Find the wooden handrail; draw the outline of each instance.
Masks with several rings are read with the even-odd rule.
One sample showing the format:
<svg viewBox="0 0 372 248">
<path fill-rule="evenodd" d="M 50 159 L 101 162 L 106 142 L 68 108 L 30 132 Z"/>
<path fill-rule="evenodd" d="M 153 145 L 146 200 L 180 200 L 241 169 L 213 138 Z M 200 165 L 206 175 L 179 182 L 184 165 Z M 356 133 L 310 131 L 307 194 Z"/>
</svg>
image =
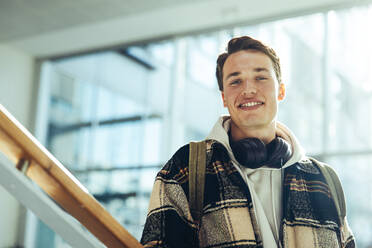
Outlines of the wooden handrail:
<svg viewBox="0 0 372 248">
<path fill-rule="evenodd" d="M 102 206 L 58 160 L 49 152 L 0 104 L 0 150 L 15 164 L 18 169 L 22 171 L 37 184 L 67 212 L 73 216 L 104 244 L 109 248 L 126 247 L 132 248 L 143 247 L 134 237 L 111 216 Z"/>
</svg>

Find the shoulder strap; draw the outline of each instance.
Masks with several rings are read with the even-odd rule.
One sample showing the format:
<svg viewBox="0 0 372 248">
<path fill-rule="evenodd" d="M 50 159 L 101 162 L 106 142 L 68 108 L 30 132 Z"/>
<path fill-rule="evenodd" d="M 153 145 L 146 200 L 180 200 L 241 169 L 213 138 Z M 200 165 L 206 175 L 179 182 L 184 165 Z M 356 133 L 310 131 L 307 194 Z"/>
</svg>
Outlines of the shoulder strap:
<svg viewBox="0 0 372 248">
<path fill-rule="evenodd" d="M 198 222 L 200 221 L 202 214 L 204 198 L 205 175 L 206 165 L 206 141 L 201 141 L 199 142 L 190 142 L 189 155 L 189 202 L 191 213 L 194 219 Z"/>
<path fill-rule="evenodd" d="M 344 193 L 342 188 L 341 183 L 336 173 L 332 167 L 324 163 L 320 162 L 313 158 L 308 158 L 312 161 L 318 166 L 326 180 L 328 184 L 333 199 L 339 216 L 340 222 L 343 226 L 345 215 L 346 217 L 346 207 Z"/>
</svg>

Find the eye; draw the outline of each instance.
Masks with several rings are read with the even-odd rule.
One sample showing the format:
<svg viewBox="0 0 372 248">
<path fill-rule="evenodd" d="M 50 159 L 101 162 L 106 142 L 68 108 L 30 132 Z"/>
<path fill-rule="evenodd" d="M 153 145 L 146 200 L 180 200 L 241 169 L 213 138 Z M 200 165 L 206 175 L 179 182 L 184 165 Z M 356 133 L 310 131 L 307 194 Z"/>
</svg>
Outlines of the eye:
<svg viewBox="0 0 372 248">
<path fill-rule="evenodd" d="M 258 81 L 262 81 L 267 79 L 267 77 L 263 76 L 257 76 L 256 79 Z"/>
<path fill-rule="evenodd" d="M 232 81 L 231 80 L 230 85 L 236 85 L 240 83 L 242 81 L 239 79 L 237 79 Z"/>
</svg>

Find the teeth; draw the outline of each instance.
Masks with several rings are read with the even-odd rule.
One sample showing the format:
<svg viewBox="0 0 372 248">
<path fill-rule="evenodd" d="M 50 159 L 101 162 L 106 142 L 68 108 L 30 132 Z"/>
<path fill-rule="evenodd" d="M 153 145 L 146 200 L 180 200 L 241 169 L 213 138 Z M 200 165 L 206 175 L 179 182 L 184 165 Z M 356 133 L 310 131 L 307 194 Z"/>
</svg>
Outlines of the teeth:
<svg viewBox="0 0 372 248">
<path fill-rule="evenodd" d="M 262 104 L 262 102 L 250 102 L 248 103 L 242 104 L 239 106 L 244 107 L 249 107 Z"/>
</svg>

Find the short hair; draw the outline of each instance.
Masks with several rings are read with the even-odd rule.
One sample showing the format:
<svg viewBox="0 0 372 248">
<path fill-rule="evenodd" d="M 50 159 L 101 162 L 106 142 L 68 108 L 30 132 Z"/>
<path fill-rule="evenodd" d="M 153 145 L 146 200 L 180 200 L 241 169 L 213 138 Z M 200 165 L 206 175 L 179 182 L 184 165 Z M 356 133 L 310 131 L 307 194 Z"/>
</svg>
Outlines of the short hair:
<svg viewBox="0 0 372 248">
<path fill-rule="evenodd" d="M 219 90 L 223 92 L 223 67 L 225 62 L 230 55 L 237 52 L 244 50 L 255 50 L 263 53 L 271 59 L 278 82 L 281 83 L 281 73 L 280 62 L 279 58 L 273 49 L 260 41 L 252 38 L 248 36 L 240 36 L 242 37 L 237 37 L 230 40 L 226 49 L 227 52 L 221 53 L 217 59 L 216 74 Z"/>
</svg>

